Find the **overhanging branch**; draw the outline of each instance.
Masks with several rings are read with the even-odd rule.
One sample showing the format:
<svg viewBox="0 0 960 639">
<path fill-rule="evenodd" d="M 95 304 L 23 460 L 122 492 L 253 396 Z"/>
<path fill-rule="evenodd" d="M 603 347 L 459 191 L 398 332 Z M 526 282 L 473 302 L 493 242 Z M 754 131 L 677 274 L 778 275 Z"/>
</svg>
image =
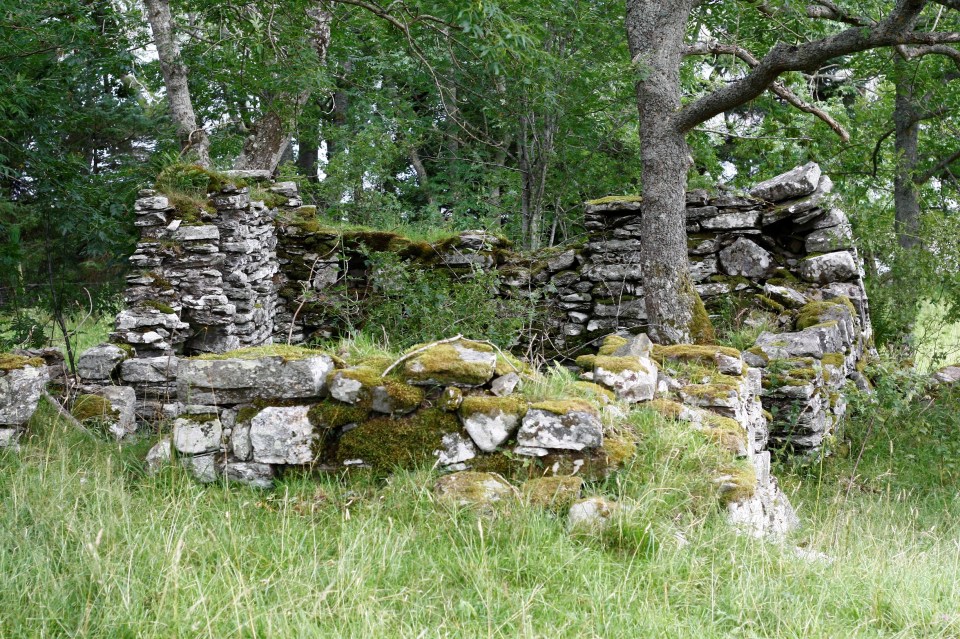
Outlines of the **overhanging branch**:
<svg viewBox="0 0 960 639">
<path fill-rule="evenodd" d="M 845 142 L 849 141 L 850 135 L 829 113 L 802 99 L 780 82 L 773 81 L 767 89 L 801 111 L 814 115 L 825 123 Z M 685 47 L 684 55 L 732 55 L 743 61 L 753 69 L 759 64 L 759 60 L 749 51 L 736 45 L 729 45 L 718 43 L 701 42 Z"/>
</svg>

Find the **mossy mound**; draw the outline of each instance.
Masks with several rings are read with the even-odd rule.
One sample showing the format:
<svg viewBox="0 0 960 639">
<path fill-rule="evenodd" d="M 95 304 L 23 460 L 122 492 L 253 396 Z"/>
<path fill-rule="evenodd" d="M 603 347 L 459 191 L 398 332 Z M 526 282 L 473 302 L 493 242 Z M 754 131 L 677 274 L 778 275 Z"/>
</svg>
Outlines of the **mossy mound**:
<svg viewBox="0 0 960 639">
<path fill-rule="evenodd" d="M 728 452 L 735 455 L 745 454 L 748 446 L 748 434 L 746 430 L 740 423 L 733 419 L 712 414 L 705 423 L 704 434 L 713 442 Z"/>
<path fill-rule="evenodd" d="M 697 344 L 693 345 L 683 344 L 679 345 L 654 345 L 652 358 L 660 364 L 668 360 L 692 361 L 704 364 L 715 364 L 715 358 L 718 353 L 733 358 L 741 358 L 741 352 L 731 347 Z"/>
<path fill-rule="evenodd" d="M 495 373 L 496 362 L 495 349 L 488 344 L 462 339 L 455 342 L 432 345 L 404 362 L 404 377 L 412 383 L 466 386 L 480 386 L 491 380 Z"/>
<path fill-rule="evenodd" d="M 31 357 L 18 355 L 10 353 L 2 353 L 0 356 L 0 371 L 9 371 L 22 369 L 29 366 L 37 368 L 45 366 L 44 360 L 39 357 Z"/>
<path fill-rule="evenodd" d="M 461 389 L 456 387 L 451 386 L 444 389 L 437 401 L 437 406 L 443 410 L 450 412 L 458 410 L 464 399 L 463 393 Z"/>
<path fill-rule="evenodd" d="M 232 180 L 223 174 L 206 168 L 197 164 L 172 164 L 160 171 L 155 181 L 155 188 L 159 191 L 164 192 L 173 191 L 203 193 L 215 192 L 223 189 L 227 184 L 232 183 L 239 188 L 247 185 L 243 180 Z"/>
<path fill-rule="evenodd" d="M 428 464 L 432 465 L 435 460 L 433 452 L 440 448 L 443 435 L 460 431 L 459 421 L 454 414 L 437 409 L 424 409 L 412 415 L 397 419 L 389 417 L 378 417 L 365 421 L 342 435 L 337 446 L 336 459 L 341 463 L 352 460 L 360 460 L 377 471 L 389 471 L 399 468 L 410 469 Z"/>
<path fill-rule="evenodd" d="M 272 209 L 284 206 L 288 203 L 288 198 L 277 193 L 258 187 L 253 187 L 250 192 L 250 199 L 255 200 L 262 201 L 266 207 Z"/>
<path fill-rule="evenodd" d="M 845 364 L 845 356 L 841 353 L 825 353 L 821 360 L 822 364 L 832 366 L 838 368 L 842 368 Z"/>
<path fill-rule="evenodd" d="M 585 381 L 575 381 L 571 388 L 572 394 L 587 400 L 600 404 L 606 404 L 616 401 L 616 396 L 614 392 L 596 383 Z"/>
<path fill-rule="evenodd" d="M 216 215 L 216 210 L 206 197 L 193 195 L 188 193 L 176 192 L 167 192 L 166 195 L 170 204 L 175 209 L 175 217 L 187 225 L 196 225 L 202 223 L 204 215 L 211 217 Z"/>
<path fill-rule="evenodd" d="M 582 412 L 596 415 L 597 413 L 595 406 L 584 400 L 578 399 L 562 399 L 560 400 L 548 400 L 537 402 L 531 405 L 530 408 L 544 411 L 559 415 L 563 415 L 574 412 Z"/>
<path fill-rule="evenodd" d="M 463 400 L 459 408 L 460 415 L 465 418 L 480 413 L 493 416 L 499 413 L 516 416 L 521 419 L 527 412 L 528 404 L 522 397 L 516 396 L 499 397 L 493 396 L 466 396 Z"/>
<path fill-rule="evenodd" d="M 107 419 L 114 420 L 119 418 L 119 412 L 115 409 L 110 401 L 103 397 L 96 395 L 85 394 L 77 397 L 71 410 L 71 415 L 79 421 L 84 422 L 94 419 Z"/>
<path fill-rule="evenodd" d="M 584 355 L 576 358 L 576 364 L 585 370 L 591 371 L 600 368 L 612 373 L 620 373 L 626 371 L 632 371 L 646 373 L 650 372 L 641 362 L 639 358 L 627 356 L 621 357 L 606 355 Z"/>
<path fill-rule="evenodd" d="M 848 314 L 852 317 L 856 317 L 856 311 L 849 298 L 841 296 L 829 300 L 809 302 L 799 310 L 795 324 L 796 330 L 800 330 L 837 321 L 841 317 Z"/>
<path fill-rule="evenodd" d="M 716 341 L 716 333 L 701 297 L 694 289 L 693 294 L 694 300 L 690 325 L 690 334 L 692 339 L 695 344 L 702 345 L 714 344 Z"/>
<path fill-rule="evenodd" d="M 157 300 L 145 299 L 138 303 L 140 306 L 153 309 L 165 314 L 176 314 L 176 311 L 168 304 Z"/>
<path fill-rule="evenodd" d="M 521 492 L 528 505 L 565 512 L 580 497 L 584 480 L 577 476 L 551 476 L 531 479 L 523 483 L 521 487 Z"/>
<path fill-rule="evenodd" d="M 685 409 L 684 405 L 676 401 L 660 398 L 648 401 L 640 406 L 655 411 L 661 415 L 670 419 L 679 419 Z"/>
</svg>

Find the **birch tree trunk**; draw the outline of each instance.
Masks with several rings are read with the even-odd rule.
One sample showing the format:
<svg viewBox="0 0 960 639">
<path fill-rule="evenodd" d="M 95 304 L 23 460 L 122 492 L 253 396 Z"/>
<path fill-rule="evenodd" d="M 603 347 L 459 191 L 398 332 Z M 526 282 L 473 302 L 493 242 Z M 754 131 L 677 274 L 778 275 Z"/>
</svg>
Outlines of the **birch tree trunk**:
<svg viewBox="0 0 960 639">
<path fill-rule="evenodd" d="M 197 163 L 205 167 L 210 167 L 209 146 L 209 139 L 204 129 L 198 125 L 192 102 L 188 85 L 188 71 L 182 60 L 179 44 L 176 39 L 176 31 L 168 0 L 144 0 L 147 11 L 147 18 L 152 31 L 166 90 L 171 117 L 175 124 L 182 153 L 194 153 L 197 157 Z"/>
</svg>

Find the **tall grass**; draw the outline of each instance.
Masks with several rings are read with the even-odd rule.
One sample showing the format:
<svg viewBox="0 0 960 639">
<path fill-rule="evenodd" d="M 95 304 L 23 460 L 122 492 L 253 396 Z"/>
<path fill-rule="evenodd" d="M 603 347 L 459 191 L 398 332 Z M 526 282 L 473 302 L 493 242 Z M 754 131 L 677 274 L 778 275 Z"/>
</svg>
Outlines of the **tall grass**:
<svg viewBox="0 0 960 639">
<path fill-rule="evenodd" d="M 633 466 L 588 492 L 609 494 L 630 505 L 631 528 L 649 533 L 644 541 L 570 536 L 560 515 L 515 506 L 492 517 L 435 503 L 430 488 L 436 476 L 430 470 L 395 474 L 385 483 L 366 478 L 288 474 L 272 492 L 220 485 L 201 487 L 173 467 L 152 478 L 142 473 L 140 461 L 150 441 L 120 446 L 86 438 L 41 409 L 20 454 L 0 453 L 0 631 L 1 637 L 618 637 L 951 637 L 960 634 L 960 536 L 956 470 L 937 461 L 960 452 L 955 397 L 941 404 L 873 405 L 873 427 L 865 404 L 838 454 L 817 465 L 784 467 L 785 481 L 805 525 L 785 546 L 733 534 L 720 516 L 705 469 L 716 461 L 699 435 L 644 410 L 629 418 L 642 443 Z M 793 545 L 827 554 L 833 562 L 802 559 Z"/>
</svg>

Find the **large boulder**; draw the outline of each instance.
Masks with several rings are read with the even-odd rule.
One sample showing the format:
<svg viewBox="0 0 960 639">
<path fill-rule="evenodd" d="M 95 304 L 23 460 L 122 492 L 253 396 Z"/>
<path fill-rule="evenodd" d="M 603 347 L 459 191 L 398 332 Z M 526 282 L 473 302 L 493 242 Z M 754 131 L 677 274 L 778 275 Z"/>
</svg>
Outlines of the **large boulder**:
<svg viewBox="0 0 960 639">
<path fill-rule="evenodd" d="M 312 399 L 322 397 L 326 391 L 326 379 L 335 366 L 333 359 L 326 354 L 303 354 L 293 357 L 282 355 L 242 356 L 225 359 L 181 359 L 177 381 L 178 398 L 184 403 L 215 405 L 249 403 L 259 399 L 273 400 L 292 399 Z"/>
</svg>

